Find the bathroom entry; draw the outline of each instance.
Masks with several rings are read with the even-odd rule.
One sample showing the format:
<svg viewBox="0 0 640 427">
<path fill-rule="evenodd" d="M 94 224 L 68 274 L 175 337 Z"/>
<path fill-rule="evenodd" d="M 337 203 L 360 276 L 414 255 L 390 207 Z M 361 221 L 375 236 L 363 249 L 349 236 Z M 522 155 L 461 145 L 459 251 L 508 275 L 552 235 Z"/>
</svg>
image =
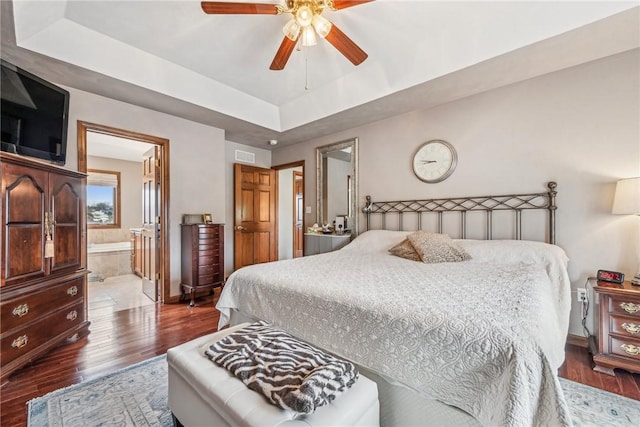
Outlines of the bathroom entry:
<svg viewBox="0 0 640 427">
<path fill-rule="evenodd" d="M 169 276 L 165 269 L 156 267 L 167 263 L 162 263 L 167 236 L 161 233 L 163 217 L 162 212 L 167 207 L 162 187 L 169 166 L 163 163 L 163 151 L 168 149 L 168 140 L 111 128 L 80 122 L 78 135 L 79 169 L 86 168 L 88 173 L 87 184 L 87 266 L 90 271 L 89 298 L 90 312 L 92 304 L 92 289 L 104 296 L 103 289 L 108 288 L 108 294 L 114 298 L 114 310 L 166 300 L 165 293 L 169 289 L 163 285 L 163 278 Z"/>
</svg>

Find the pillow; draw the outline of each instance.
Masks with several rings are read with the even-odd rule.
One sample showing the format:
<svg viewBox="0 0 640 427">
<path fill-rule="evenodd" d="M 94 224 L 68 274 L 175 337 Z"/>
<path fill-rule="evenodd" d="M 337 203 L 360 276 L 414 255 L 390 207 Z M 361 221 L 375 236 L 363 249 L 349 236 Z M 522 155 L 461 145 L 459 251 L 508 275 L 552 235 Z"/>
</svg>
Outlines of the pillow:
<svg viewBox="0 0 640 427">
<path fill-rule="evenodd" d="M 545 265 L 551 261 L 560 263 L 566 267 L 569 260 L 564 250 L 558 246 L 537 241 L 517 240 L 488 240 L 456 239 L 453 241 L 473 257 L 474 261 L 505 263 L 522 262 L 528 264 L 541 264 Z"/>
<path fill-rule="evenodd" d="M 452 240 L 448 235 L 421 231 L 418 231 L 408 236 L 408 240 L 415 249 L 424 263 L 457 262 L 471 259 L 469 254 Z"/>
<path fill-rule="evenodd" d="M 408 238 L 406 238 L 388 250 L 390 254 L 397 256 L 414 261 L 422 261 L 420 255 L 418 254 Z"/>
<path fill-rule="evenodd" d="M 350 244 L 349 244 L 340 249 L 342 251 L 356 251 L 360 253 L 386 253 L 389 247 L 398 243 L 405 239 L 411 231 L 372 230 L 371 230 L 359 234 Z"/>
</svg>

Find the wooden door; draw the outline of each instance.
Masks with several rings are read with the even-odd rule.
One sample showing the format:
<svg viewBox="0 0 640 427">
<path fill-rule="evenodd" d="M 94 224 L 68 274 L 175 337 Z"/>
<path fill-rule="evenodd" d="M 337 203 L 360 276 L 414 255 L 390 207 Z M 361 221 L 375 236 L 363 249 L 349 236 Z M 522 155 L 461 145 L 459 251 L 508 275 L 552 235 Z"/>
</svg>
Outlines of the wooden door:
<svg viewBox="0 0 640 427">
<path fill-rule="evenodd" d="M 293 194 L 294 200 L 294 204 L 293 245 L 294 243 L 293 254 L 294 258 L 303 256 L 304 234 L 303 228 L 304 216 L 303 184 L 303 173 L 298 171 L 293 171 L 293 175 L 294 189 Z"/>
<path fill-rule="evenodd" d="M 142 263 L 141 267 L 142 281 L 142 289 L 145 294 L 154 301 L 158 300 L 159 291 L 158 288 L 159 278 L 157 273 L 158 269 L 158 247 L 160 231 L 159 227 L 160 223 L 159 213 L 160 189 L 160 147 L 155 146 L 143 155 L 143 216 L 142 239 Z"/>
<path fill-rule="evenodd" d="M 51 272 L 73 271 L 81 268 L 82 220 L 85 209 L 84 192 L 84 179 L 51 173 L 49 178 L 50 198 L 50 204 L 49 211 L 53 222 L 52 233 L 54 255 L 51 261 Z"/>
<path fill-rule="evenodd" d="M 255 167 L 242 164 L 234 164 L 234 173 L 235 216 L 234 231 L 234 270 L 249 265 L 277 260 L 277 238 L 276 195 L 277 187 L 275 170 Z"/>
</svg>

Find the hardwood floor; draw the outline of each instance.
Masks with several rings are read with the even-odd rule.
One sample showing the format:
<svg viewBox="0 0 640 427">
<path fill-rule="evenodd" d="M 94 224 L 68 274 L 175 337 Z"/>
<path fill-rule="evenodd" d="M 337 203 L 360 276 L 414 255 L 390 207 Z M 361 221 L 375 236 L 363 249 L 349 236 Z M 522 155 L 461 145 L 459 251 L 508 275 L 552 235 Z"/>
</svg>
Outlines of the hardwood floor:
<svg viewBox="0 0 640 427">
<path fill-rule="evenodd" d="M 204 296 L 196 300 L 196 306 L 190 309 L 187 303 L 160 305 L 150 305 L 93 316 L 90 311 L 90 334 L 77 342 L 56 348 L 48 355 L 33 362 L 24 368 L 14 373 L 0 391 L 0 426 L 27 426 L 27 401 L 52 391 L 104 375 L 110 372 L 164 353 L 170 348 L 179 344 L 216 331 L 219 315 L 214 306 L 219 294 L 218 289 L 213 296 Z"/>
<path fill-rule="evenodd" d="M 57 348 L 49 354 L 15 373 L 0 391 L 0 426 L 26 426 L 27 414 L 26 402 L 32 399 L 60 388 L 98 377 L 110 372 L 164 353 L 169 348 L 216 330 L 219 315 L 214 306 L 220 291 L 216 291 L 215 296 L 200 297 L 196 302 L 196 307 L 190 310 L 186 304 L 151 305 L 105 314 L 91 318 L 90 336 L 75 343 Z M 567 344 L 566 362 L 559 372 L 562 377 L 635 399 L 640 401 L 640 375 L 617 370 L 616 378 L 591 370 L 591 358 L 586 348 Z"/>
</svg>

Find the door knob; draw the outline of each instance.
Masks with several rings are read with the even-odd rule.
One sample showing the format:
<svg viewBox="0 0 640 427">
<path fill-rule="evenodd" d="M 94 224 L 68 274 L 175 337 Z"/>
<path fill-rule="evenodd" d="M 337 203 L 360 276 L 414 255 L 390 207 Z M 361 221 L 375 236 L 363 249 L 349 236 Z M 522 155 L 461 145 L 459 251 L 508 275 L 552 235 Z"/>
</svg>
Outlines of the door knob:
<svg viewBox="0 0 640 427">
<path fill-rule="evenodd" d="M 239 225 L 235 227 L 235 230 L 240 231 L 245 231 L 246 229 L 246 228 L 240 225 Z"/>
</svg>

